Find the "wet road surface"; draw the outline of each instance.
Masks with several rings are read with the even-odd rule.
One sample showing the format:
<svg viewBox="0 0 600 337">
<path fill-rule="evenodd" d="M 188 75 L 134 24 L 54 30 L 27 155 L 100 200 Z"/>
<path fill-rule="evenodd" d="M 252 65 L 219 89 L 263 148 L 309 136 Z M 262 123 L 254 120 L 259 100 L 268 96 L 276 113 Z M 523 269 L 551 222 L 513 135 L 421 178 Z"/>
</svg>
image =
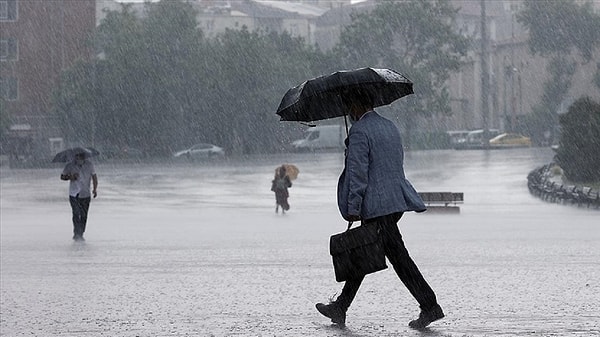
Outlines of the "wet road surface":
<svg viewBox="0 0 600 337">
<path fill-rule="evenodd" d="M 526 182 L 527 172 L 551 161 L 551 150 L 526 149 L 501 151 L 438 151 L 406 153 L 406 173 L 418 191 L 449 191 L 466 193 L 460 214 L 408 214 L 399 222 L 408 250 L 437 295 L 447 317 L 421 332 L 409 329 L 407 323 L 418 315 L 418 306 L 390 268 L 367 277 L 348 313 L 346 329 L 338 329 L 317 313 L 313 306 L 340 292 L 342 284 L 335 282 L 328 247 L 329 236 L 346 228 L 336 209 L 335 188 L 342 163 L 340 154 L 291 154 L 237 161 L 187 164 L 96 164 L 99 177 L 99 196 L 91 205 L 85 243 L 73 243 L 66 184 L 58 179 L 61 168 L 34 170 L 1 170 L 1 261 L 0 336 L 506 336 L 600 336 L 600 211 L 546 203 L 528 194 Z M 269 190 L 275 167 L 284 162 L 295 163 L 301 172 L 290 191 L 291 211 L 284 215 L 274 213 L 274 196 Z"/>
</svg>

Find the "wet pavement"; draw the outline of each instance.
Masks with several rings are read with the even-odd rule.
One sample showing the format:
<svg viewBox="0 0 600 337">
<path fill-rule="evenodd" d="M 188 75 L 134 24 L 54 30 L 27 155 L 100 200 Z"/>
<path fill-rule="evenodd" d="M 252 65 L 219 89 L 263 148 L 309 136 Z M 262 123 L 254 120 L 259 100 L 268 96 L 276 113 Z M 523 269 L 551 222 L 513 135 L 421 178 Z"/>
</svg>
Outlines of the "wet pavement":
<svg viewBox="0 0 600 337">
<path fill-rule="evenodd" d="M 418 190 L 464 192 L 465 201 L 459 214 L 407 214 L 399 223 L 408 249 L 438 297 L 447 317 L 424 331 L 412 331 L 406 324 L 418 315 L 418 306 L 390 268 L 367 277 L 349 311 L 345 330 L 332 325 L 314 309 L 314 305 L 338 293 L 342 284 L 335 282 L 328 247 L 329 236 L 346 228 L 336 209 L 335 188 L 342 163 L 340 154 L 294 154 L 210 163 L 147 164 L 96 164 L 100 182 L 97 199 L 92 202 L 85 243 L 73 243 L 66 183 L 59 181 L 60 168 L 36 170 L 0 170 L 1 205 L 0 336 L 451 336 L 600 336 L 600 211 L 544 202 L 529 194 L 525 181 L 529 171 L 550 161 L 553 153 L 545 148 L 495 151 L 443 151 L 411 152 L 406 155 L 406 174 Z M 275 167 L 284 162 L 295 163 L 301 172 L 290 191 L 291 210 L 284 215 L 274 213 L 274 195 L 269 190 Z"/>
</svg>

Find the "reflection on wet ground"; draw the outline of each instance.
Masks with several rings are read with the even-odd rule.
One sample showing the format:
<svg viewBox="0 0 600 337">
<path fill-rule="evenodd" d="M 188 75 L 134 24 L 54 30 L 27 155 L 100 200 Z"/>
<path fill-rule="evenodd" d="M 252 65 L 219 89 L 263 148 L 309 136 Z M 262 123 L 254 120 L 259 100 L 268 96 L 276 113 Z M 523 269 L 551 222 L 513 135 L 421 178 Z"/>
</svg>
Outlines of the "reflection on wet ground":
<svg viewBox="0 0 600 337">
<path fill-rule="evenodd" d="M 406 155 L 406 174 L 418 190 L 465 192 L 460 214 L 407 214 L 399 224 L 409 251 L 436 292 L 447 317 L 424 332 L 411 331 L 406 324 L 418 314 L 417 305 L 390 269 L 368 276 L 348 313 L 347 329 L 337 329 L 314 310 L 314 303 L 327 300 L 342 288 L 335 282 L 328 249 L 328 236 L 345 228 L 335 206 L 335 185 L 343 164 L 340 154 L 290 154 L 213 163 L 126 165 L 96 165 L 100 180 L 99 197 L 92 203 L 85 244 L 71 243 L 70 210 L 66 196 L 68 187 L 58 179 L 60 168 L 41 170 L 1 170 L 1 276 L 0 335 L 5 336 L 268 336 L 600 336 L 600 282 L 600 236 L 598 211 L 546 203 L 528 194 L 526 183 L 527 172 L 552 160 L 551 150 L 523 149 L 502 151 L 447 151 L 411 152 Z M 295 163 L 301 172 L 290 191 L 291 211 L 284 216 L 274 213 L 274 198 L 269 189 L 275 166 L 285 162 Z"/>
</svg>

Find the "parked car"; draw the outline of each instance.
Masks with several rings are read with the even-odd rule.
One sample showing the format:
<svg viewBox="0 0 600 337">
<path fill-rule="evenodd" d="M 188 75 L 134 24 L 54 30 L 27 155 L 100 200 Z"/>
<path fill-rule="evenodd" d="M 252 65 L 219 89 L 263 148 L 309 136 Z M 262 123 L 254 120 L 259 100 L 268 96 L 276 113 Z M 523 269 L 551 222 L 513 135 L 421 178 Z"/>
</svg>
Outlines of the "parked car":
<svg viewBox="0 0 600 337">
<path fill-rule="evenodd" d="M 450 138 L 450 141 L 453 147 L 457 146 L 458 144 L 462 144 L 466 142 L 467 138 L 468 135 L 470 131 L 464 130 L 454 130 L 450 131 L 446 131 L 446 132 Z"/>
<path fill-rule="evenodd" d="M 174 157 L 185 157 L 189 159 L 221 157 L 225 155 L 223 148 L 212 144 L 204 143 L 198 143 L 187 149 L 179 151 L 174 153 Z"/>
<path fill-rule="evenodd" d="M 305 131 L 302 139 L 295 140 L 292 144 L 292 149 L 295 151 L 312 151 L 330 149 L 341 149 L 345 146 L 343 142 L 346 136 L 345 128 L 340 125 L 322 125 L 320 126 L 312 127 Z"/>
<path fill-rule="evenodd" d="M 466 149 L 481 149 L 486 147 L 484 143 L 483 135 L 485 130 L 479 129 L 477 130 L 469 131 L 465 138 L 460 138 L 453 144 L 455 149 L 461 150 Z M 498 136 L 501 132 L 497 129 L 488 129 L 488 137 L 492 138 Z"/>
<path fill-rule="evenodd" d="M 503 133 L 489 140 L 490 147 L 504 148 L 527 147 L 531 147 L 532 143 L 530 138 L 519 134 L 509 133 Z"/>
</svg>

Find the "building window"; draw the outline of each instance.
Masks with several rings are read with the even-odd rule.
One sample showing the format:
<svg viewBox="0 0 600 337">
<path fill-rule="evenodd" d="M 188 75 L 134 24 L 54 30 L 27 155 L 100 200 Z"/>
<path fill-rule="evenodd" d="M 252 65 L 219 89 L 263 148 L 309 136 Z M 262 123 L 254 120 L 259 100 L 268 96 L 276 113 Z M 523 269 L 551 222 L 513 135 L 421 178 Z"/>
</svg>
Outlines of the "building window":
<svg viewBox="0 0 600 337">
<path fill-rule="evenodd" d="M 0 0 L 0 20 L 4 20 L 8 19 L 8 2 L 4 0 Z"/>
<path fill-rule="evenodd" d="M 7 39 L 0 39 L 0 61 L 15 60 L 19 59 L 18 58 L 18 40 L 14 38 L 9 38 Z"/>
<path fill-rule="evenodd" d="M 3 39 L 1 40 L 0 41 L 0 60 L 7 60 L 8 58 L 8 40 Z"/>
<path fill-rule="evenodd" d="M 288 30 L 289 28 L 289 31 L 290 35 L 295 36 L 299 36 L 300 34 L 300 29 L 298 25 L 299 24 L 290 24 Z"/>
<path fill-rule="evenodd" d="M 18 80 L 15 78 L 0 78 L 0 97 L 10 101 L 19 99 L 18 98 Z"/>
<path fill-rule="evenodd" d="M 0 0 L 0 21 L 13 21 L 17 19 L 17 0 Z"/>
</svg>

